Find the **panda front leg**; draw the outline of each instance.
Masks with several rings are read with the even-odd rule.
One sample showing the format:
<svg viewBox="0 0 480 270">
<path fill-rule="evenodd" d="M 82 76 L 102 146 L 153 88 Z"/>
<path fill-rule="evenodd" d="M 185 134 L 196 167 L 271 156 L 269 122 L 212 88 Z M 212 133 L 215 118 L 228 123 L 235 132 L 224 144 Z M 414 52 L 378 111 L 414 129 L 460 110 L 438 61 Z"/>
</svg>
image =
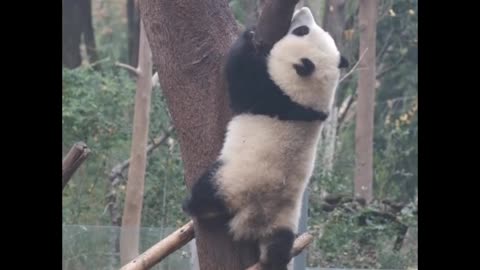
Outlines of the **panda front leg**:
<svg viewBox="0 0 480 270">
<path fill-rule="evenodd" d="M 268 236 L 260 240 L 260 262 L 262 266 L 262 270 L 287 270 L 287 266 L 291 259 L 291 252 L 295 236 L 293 230 L 286 228 L 282 228 L 276 230 Z"/>
<path fill-rule="evenodd" d="M 200 220 L 210 220 L 220 218 L 225 218 L 229 215 L 223 199 L 219 197 L 217 184 L 215 183 L 216 171 L 221 166 L 221 162 L 217 161 L 196 181 L 192 188 L 190 196 L 183 202 L 182 208 L 187 214 Z"/>
</svg>

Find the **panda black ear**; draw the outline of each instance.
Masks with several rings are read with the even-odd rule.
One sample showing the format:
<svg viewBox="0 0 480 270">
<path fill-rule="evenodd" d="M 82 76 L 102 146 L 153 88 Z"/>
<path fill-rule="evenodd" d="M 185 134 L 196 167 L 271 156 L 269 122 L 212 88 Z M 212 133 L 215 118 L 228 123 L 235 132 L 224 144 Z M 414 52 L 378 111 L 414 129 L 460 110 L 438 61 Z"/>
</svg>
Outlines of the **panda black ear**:
<svg viewBox="0 0 480 270">
<path fill-rule="evenodd" d="M 349 62 L 348 61 L 344 56 L 340 56 L 340 61 L 338 67 L 339 68 L 347 68 L 349 66 Z"/>
<path fill-rule="evenodd" d="M 299 27 L 298 27 L 293 30 L 292 33 L 293 34 L 300 37 L 303 36 L 307 35 L 309 32 L 309 27 L 304 25 Z"/>
</svg>

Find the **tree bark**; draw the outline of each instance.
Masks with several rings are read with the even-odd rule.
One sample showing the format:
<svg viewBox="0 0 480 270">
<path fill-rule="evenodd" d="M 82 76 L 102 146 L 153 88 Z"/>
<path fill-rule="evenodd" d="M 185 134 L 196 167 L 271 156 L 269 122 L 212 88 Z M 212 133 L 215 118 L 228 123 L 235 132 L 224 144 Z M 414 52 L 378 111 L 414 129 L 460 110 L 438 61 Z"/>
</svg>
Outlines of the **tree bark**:
<svg viewBox="0 0 480 270">
<path fill-rule="evenodd" d="M 366 50 L 364 58 L 360 60 L 359 67 L 358 95 L 356 121 L 355 139 L 356 157 L 355 180 L 354 179 L 355 195 L 364 199 L 369 203 L 373 197 L 373 142 L 375 93 L 376 67 L 375 63 L 376 41 L 377 0 L 360 0 L 359 20 L 360 36 L 360 54 Z"/>
<path fill-rule="evenodd" d="M 123 213 L 120 240 L 120 245 L 121 265 L 125 264 L 138 255 L 139 251 L 139 234 L 143 201 L 144 183 L 146 165 L 149 123 L 150 103 L 152 88 L 151 82 L 152 74 L 152 65 L 150 48 L 143 27 L 141 27 L 139 58 L 137 86 L 135 101 L 132 142 L 131 151 L 131 160 L 127 183 L 124 211 Z"/>
<path fill-rule="evenodd" d="M 82 17 L 82 26 L 84 41 L 88 58 L 89 63 L 93 63 L 98 60 L 96 48 L 95 38 L 92 17 L 92 9 L 91 0 L 85 0 L 81 1 L 82 5 L 81 11 Z"/>
<path fill-rule="evenodd" d="M 322 160 L 323 168 L 323 172 L 327 174 L 331 173 L 333 169 L 335 152 L 336 141 L 336 137 L 338 108 L 334 105 L 331 111 L 330 116 L 326 123 L 323 134 L 324 134 L 324 139 L 323 137 L 322 143 L 324 147 L 323 159 Z"/>
<path fill-rule="evenodd" d="M 64 189 L 71 177 L 87 157 L 90 152 L 90 150 L 85 143 L 81 142 L 76 142 L 64 158 L 62 162 L 62 190 Z"/>
<path fill-rule="evenodd" d="M 323 0 L 304 0 L 304 5 L 310 8 L 314 17 L 316 21 L 319 25 L 322 25 L 323 18 L 325 5 L 325 1 Z"/>
<path fill-rule="evenodd" d="M 343 34 L 345 27 L 345 13 L 344 9 L 345 5 L 345 0 L 326 0 L 325 7 L 325 14 L 323 22 L 323 28 L 330 33 L 330 34 L 335 41 L 340 51 L 342 51 L 343 38 Z"/>
<path fill-rule="evenodd" d="M 256 43 L 267 48 L 271 48 L 275 42 L 279 40 L 287 33 L 290 26 L 292 16 L 296 6 L 299 0 L 271 0 L 269 1 L 265 1 L 263 9 L 257 27 L 256 39 Z"/>
<path fill-rule="evenodd" d="M 138 51 L 140 32 L 140 19 L 138 7 L 138 0 L 127 0 L 127 24 L 128 46 L 128 64 L 131 66 L 137 66 L 138 62 Z"/>
<path fill-rule="evenodd" d="M 247 27 L 254 26 L 256 23 L 258 19 L 261 9 L 259 9 L 258 5 L 260 4 L 258 0 L 245 0 L 242 2 L 242 6 L 245 11 L 246 16 L 245 17 L 245 24 Z"/>
<path fill-rule="evenodd" d="M 62 49 L 62 62 L 65 67 L 70 68 L 75 68 L 81 65 L 82 60 L 80 50 L 81 38 L 83 33 L 86 50 L 90 63 L 97 61 L 96 47 L 91 10 L 91 0 L 63 0 L 62 34 L 63 38 Z"/>
<path fill-rule="evenodd" d="M 223 70 L 224 58 L 238 33 L 237 25 L 226 1 L 220 0 L 215 1 L 181 0 L 173 1 L 151 0 L 140 0 L 140 14 L 145 24 L 145 28 L 152 50 L 154 63 L 158 70 L 159 79 L 178 136 L 184 168 L 186 185 L 189 189 L 205 169 L 217 158 L 223 142 L 226 125 L 231 116 Z M 257 247 L 247 242 L 233 242 L 226 230 L 212 231 L 194 221 L 200 269 L 214 270 L 218 269 L 243 270 L 258 260 Z M 256 37 L 267 44 L 272 44 L 287 32 L 295 4 L 298 0 L 273 0 L 266 3 L 262 13 Z"/>
<path fill-rule="evenodd" d="M 178 136 L 183 163 L 186 184 L 189 189 L 206 167 L 215 160 L 221 148 L 226 125 L 231 115 L 228 105 L 228 95 L 221 68 L 226 54 L 238 31 L 233 17 L 225 1 L 211 1 L 181 0 L 177 1 L 143 0 L 140 3 L 140 12 L 145 24 L 145 29 L 151 45 L 154 63 L 158 69 L 159 80 Z M 225 230 L 212 232 L 195 222 L 196 240 L 200 269 L 220 269 L 243 270 L 249 265 L 242 264 L 240 253 L 245 253 L 245 262 L 251 264 L 256 261 L 252 246 L 232 243 Z"/>
<path fill-rule="evenodd" d="M 62 61 L 63 65 L 67 68 L 75 68 L 81 65 L 81 61 L 80 49 L 81 35 L 81 17 L 79 11 L 81 8 L 81 3 L 76 0 L 63 0 L 62 13 Z"/>
</svg>

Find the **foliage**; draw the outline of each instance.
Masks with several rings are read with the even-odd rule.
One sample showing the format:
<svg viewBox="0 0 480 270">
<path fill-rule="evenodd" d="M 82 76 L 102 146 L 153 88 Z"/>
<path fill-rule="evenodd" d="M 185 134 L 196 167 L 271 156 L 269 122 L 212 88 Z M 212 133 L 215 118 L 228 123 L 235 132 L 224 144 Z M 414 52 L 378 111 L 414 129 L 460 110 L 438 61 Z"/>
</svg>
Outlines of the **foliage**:
<svg viewBox="0 0 480 270">
<path fill-rule="evenodd" d="M 133 105 L 134 85 L 124 72 L 115 73 L 110 69 L 100 74 L 87 66 L 73 70 L 63 69 L 62 123 L 63 127 L 63 144 L 64 154 L 76 141 L 83 140 L 92 151 L 89 157 L 73 177 L 64 192 L 63 208 L 64 222 L 76 224 L 92 224 L 108 222 L 103 213 L 104 206 L 103 202 L 105 194 L 105 182 L 108 168 L 128 156 L 131 133 L 131 124 Z"/>
<path fill-rule="evenodd" d="M 125 71 L 111 65 L 100 73 L 88 67 L 63 71 L 63 113 L 62 118 L 64 155 L 75 141 L 82 140 L 92 149 L 92 153 L 73 178 L 64 192 L 64 222 L 70 224 L 110 224 L 105 199 L 109 189 L 108 175 L 114 166 L 128 158 L 130 153 L 130 143 L 131 139 L 135 85 L 134 81 Z M 177 223 L 185 220 L 182 216 L 178 202 L 186 194 L 182 176 L 182 166 L 177 142 L 174 135 L 167 145 L 155 150 L 150 157 L 147 165 L 145 203 L 143 214 L 143 225 L 148 226 L 166 225 L 170 221 Z M 150 133 L 150 139 L 156 137 L 169 128 L 169 118 L 161 91 L 154 89 L 152 99 Z M 123 181 L 118 188 L 120 203 L 123 199 L 126 181 Z"/>
<path fill-rule="evenodd" d="M 407 239 L 403 240 L 401 248 L 395 249 L 395 240 L 406 235 L 402 228 L 407 228 L 410 233 L 407 238 L 417 231 L 416 205 L 412 203 L 405 206 L 400 212 L 389 209 L 387 205 L 377 201 L 367 206 L 362 205 L 350 199 L 342 201 L 325 211 L 320 211 L 319 217 L 311 222 L 311 231 L 318 236 L 319 240 L 314 242 L 313 250 L 309 254 L 309 263 L 315 265 L 321 265 L 322 267 L 343 268 L 390 269 L 403 269 L 417 264 L 415 256 L 409 253 L 416 253 L 417 247 Z"/>
<path fill-rule="evenodd" d="M 391 199 L 405 203 L 412 203 L 416 200 L 418 176 L 417 166 L 418 156 L 417 140 L 418 136 L 417 101 L 417 1 L 403 1 L 392 0 L 380 2 L 377 30 L 377 80 L 374 140 L 374 195 L 378 200 Z M 337 134 L 333 171 L 326 174 L 321 163 L 317 163 L 316 170 L 310 186 L 309 228 L 315 232 L 320 232 L 314 246 L 309 252 L 309 264 L 325 267 L 405 269 L 409 266 L 416 266 L 416 241 L 407 241 L 401 251 L 393 251 L 391 247 L 394 240 L 395 225 L 371 223 L 367 226 L 359 226 L 356 221 L 360 213 L 353 213 L 339 209 L 329 213 L 322 209 L 322 194 L 353 194 L 353 180 L 355 165 L 355 118 L 353 113 L 348 113 Z M 348 18 L 354 18 L 352 25 L 347 25 L 346 32 L 353 35 L 345 41 L 343 53 L 351 57 L 350 62 L 355 63 L 360 54 L 358 50 L 358 25 L 355 20 L 358 15 L 358 3 L 349 0 L 346 10 Z M 357 75 L 355 72 L 340 84 L 336 105 L 340 106 L 349 95 L 356 96 Z M 409 228 L 409 232 L 416 233 L 416 217 L 407 211 L 400 218 Z M 324 149 L 320 147 L 318 155 L 321 162 Z M 353 105 L 350 110 L 356 110 Z"/>
<path fill-rule="evenodd" d="M 101 57 L 100 59 L 105 59 L 116 60 L 123 63 L 127 63 L 128 58 L 127 49 L 128 51 L 127 33 L 126 28 L 127 28 L 126 7 L 126 1 L 106 1 L 92 0 L 92 13 L 98 52 Z"/>
<path fill-rule="evenodd" d="M 417 12 L 416 1 L 392 1 L 381 2 L 379 10 L 377 30 L 377 79 L 374 138 L 374 160 L 375 176 L 374 180 L 375 196 L 379 198 L 393 198 L 408 201 L 414 199 L 417 183 L 417 112 L 418 106 L 416 97 L 417 93 Z M 325 176 L 321 164 L 317 164 L 316 174 L 312 186 L 321 187 L 329 193 L 348 192 L 353 190 L 352 178 L 354 174 L 355 162 L 355 116 L 349 112 L 337 135 L 333 174 Z M 356 96 L 357 77 L 355 72 L 339 85 L 337 101 L 339 107 L 349 95 Z M 351 40 L 346 40 L 344 45 L 347 55 L 352 54 L 359 58 L 358 45 L 358 25 L 354 24 L 352 27 L 354 34 Z M 347 17 L 357 17 L 358 6 L 351 2 L 347 7 Z M 319 156 L 321 159 L 323 149 L 319 149 Z M 354 105 L 349 111 L 354 111 Z M 357 62 L 351 59 L 351 63 Z"/>
</svg>

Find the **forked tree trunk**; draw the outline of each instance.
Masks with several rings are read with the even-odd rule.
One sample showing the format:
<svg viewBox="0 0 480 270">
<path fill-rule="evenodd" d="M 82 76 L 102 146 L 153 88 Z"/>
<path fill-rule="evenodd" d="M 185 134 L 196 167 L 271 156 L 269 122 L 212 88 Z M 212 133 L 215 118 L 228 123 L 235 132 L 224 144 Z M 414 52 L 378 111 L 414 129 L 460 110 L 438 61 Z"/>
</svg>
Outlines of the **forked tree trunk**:
<svg viewBox="0 0 480 270">
<path fill-rule="evenodd" d="M 187 187 L 190 188 L 204 170 L 217 158 L 223 142 L 226 125 L 231 116 L 228 104 L 228 94 L 222 69 L 227 51 L 239 32 L 226 0 L 220 0 L 178 0 L 174 1 L 156 0 L 140 0 L 140 11 L 152 50 L 154 63 L 158 70 L 159 78 L 179 141 Z M 244 270 L 258 261 L 258 252 L 252 243 L 234 243 L 226 230 L 213 231 L 195 222 L 195 233 L 200 269 L 209 270 L 227 269 L 232 270 Z M 266 3 L 260 19 L 257 36 L 267 47 L 284 35 L 288 29 L 294 5 L 299 0 L 273 0 Z"/>
<path fill-rule="evenodd" d="M 376 41 L 377 0 L 361 0 L 359 14 L 360 42 L 360 54 L 367 50 L 363 59 L 360 60 L 359 67 L 358 95 L 356 121 L 355 139 L 356 157 L 356 164 L 354 185 L 355 187 L 355 195 L 364 199 L 369 203 L 373 197 L 373 142 L 375 93 L 376 67 L 375 63 Z"/>
<path fill-rule="evenodd" d="M 143 200 L 145 171 L 146 167 L 148 137 L 149 125 L 150 103 L 152 88 L 151 82 L 152 74 L 152 68 L 151 51 L 143 28 L 141 25 L 140 39 L 139 62 L 137 70 L 138 74 L 134 113 L 130 168 L 129 167 L 124 209 L 122 221 L 120 240 L 120 245 L 121 265 L 125 264 L 139 254 L 139 238 Z"/>
</svg>

